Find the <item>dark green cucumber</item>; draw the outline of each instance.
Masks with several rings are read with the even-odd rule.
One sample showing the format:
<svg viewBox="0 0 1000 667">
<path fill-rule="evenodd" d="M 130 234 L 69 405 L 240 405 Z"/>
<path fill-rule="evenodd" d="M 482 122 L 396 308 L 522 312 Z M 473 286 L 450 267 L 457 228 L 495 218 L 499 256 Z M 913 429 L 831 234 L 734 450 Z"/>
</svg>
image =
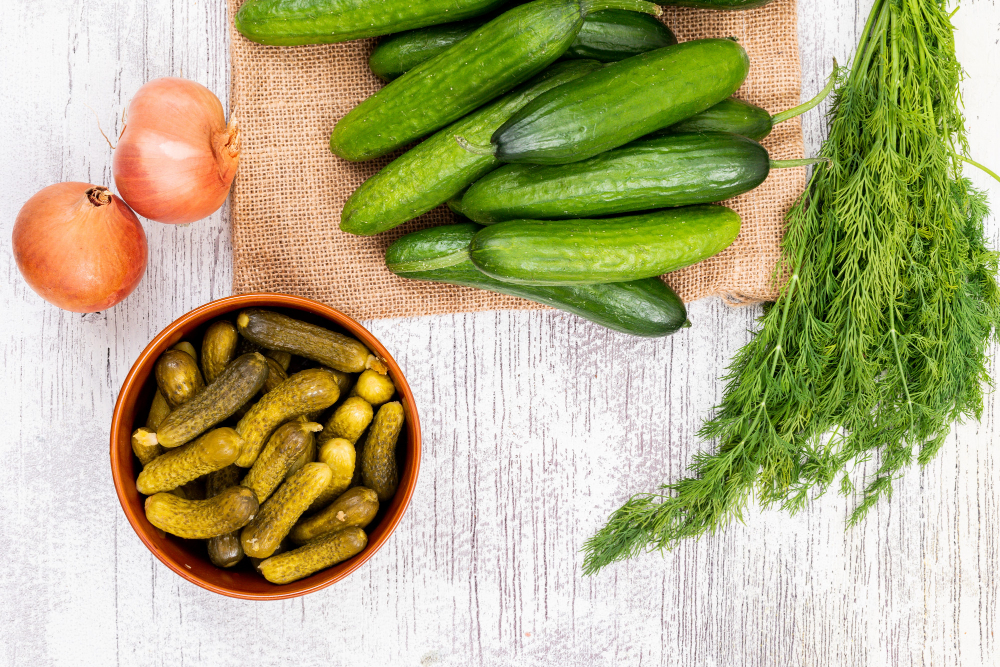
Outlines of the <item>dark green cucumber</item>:
<svg viewBox="0 0 1000 667">
<path fill-rule="evenodd" d="M 522 87 L 445 128 L 414 147 L 367 180 L 348 199 L 342 212 L 340 226 L 343 231 L 361 235 L 371 235 L 393 228 L 440 205 L 501 163 L 491 155 L 479 155 L 463 149 L 456 140 L 457 135 L 473 142 L 486 143 L 491 133 L 517 110 L 545 91 L 579 77 L 600 67 L 601 63 L 591 60 L 578 60 L 555 64 Z"/>
<path fill-rule="evenodd" d="M 733 210 L 717 205 L 701 205 L 609 219 L 583 219 L 558 221 L 512 220 L 487 227 L 477 233 L 470 246 L 470 257 L 475 266 L 488 275 L 502 281 L 530 285 L 563 285 L 619 282 L 655 276 L 688 266 L 718 253 L 732 243 L 740 230 L 740 218 Z"/>
<path fill-rule="evenodd" d="M 702 39 L 658 49 L 610 65 L 540 96 L 511 117 L 492 137 L 496 156 L 502 161 L 556 164 L 578 161 L 622 145 L 658 129 L 672 125 L 707 109 L 728 97 L 740 87 L 749 69 L 748 55 L 738 43 L 724 39 Z"/>
<path fill-rule="evenodd" d="M 269 45 L 294 45 L 332 43 L 382 35 L 480 16 L 496 9 L 508 0 L 414 0 L 388 3 L 378 0 L 247 0 L 235 15 L 235 26 L 240 33 L 252 41 Z"/>
<path fill-rule="evenodd" d="M 761 145 L 745 137 L 726 133 L 685 133 L 637 141 L 585 160 L 563 165 L 512 164 L 493 171 L 472 185 L 463 196 L 460 207 L 464 216 L 483 224 L 515 219 L 550 219 L 599 216 L 721 201 L 753 189 L 765 180 L 770 170 L 769 154 Z"/>
<path fill-rule="evenodd" d="M 605 62 L 616 62 L 646 52 L 676 44 L 677 40 L 672 31 L 656 17 L 631 11 L 615 10 L 607 10 L 588 15 L 576 39 L 565 54 L 564 58 L 587 58 Z"/>
<path fill-rule="evenodd" d="M 684 305 L 674 292 L 659 278 L 654 278 L 605 284 L 543 287 L 517 285 L 496 280 L 480 272 L 469 259 L 468 248 L 473 237 L 481 227 L 471 222 L 430 228 L 406 235 L 391 245 L 386 252 L 386 266 L 396 274 L 406 278 L 432 281 L 477 288 L 523 298 L 569 312 L 613 330 L 637 336 L 656 337 L 669 335 L 688 324 Z"/>
<path fill-rule="evenodd" d="M 837 68 L 835 59 L 832 73 L 825 87 L 811 99 L 799 105 L 773 115 L 761 107 L 733 98 L 726 99 L 704 111 L 669 127 L 654 132 L 646 136 L 650 138 L 685 132 L 727 132 L 737 134 L 759 141 L 769 135 L 774 125 L 802 114 L 818 106 L 831 92 L 836 82 Z"/>
<path fill-rule="evenodd" d="M 758 141 L 769 135 L 773 127 L 772 117 L 766 110 L 758 106 L 730 97 L 700 113 L 671 126 L 654 132 L 647 136 L 651 138 L 686 132 L 727 132 L 740 135 Z"/>
<path fill-rule="evenodd" d="M 773 0 L 658 0 L 658 4 L 665 6 L 687 7 L 720 10 L 742 10 L 756 8 L 769 4 Z"/>
<path fill-rule="evenodd" d="M 653 16 L 625 10 L 605 10 L 587 16 L 579 33 L 562 58 L 592 59 L 604 62 L 614 62 L 648 51 L 676 44 L 676 39 L 670 29 Z M 372 71 L 383 80 L 390 81 L 462 40 L 484 23 L 475 20 L 429 27 L 396 34 L 381 41 L 371 54 L 369 64 Z"/>
<path fill-rule="evenodd" d="M 365 160 L 388 153 L 441 128 L 538 73 L 564 53 L 578 33 L 587 14 L 607 8 L 621 8 L 661 12 L 658 7 L 642 0 L 537 0 L 513 8 L 480 28 L 464 40 L 413 69 L 358 105 L 336 124 L 330 139 L 331 150 L 340 157 L 350 160 Z"/>
</svg>

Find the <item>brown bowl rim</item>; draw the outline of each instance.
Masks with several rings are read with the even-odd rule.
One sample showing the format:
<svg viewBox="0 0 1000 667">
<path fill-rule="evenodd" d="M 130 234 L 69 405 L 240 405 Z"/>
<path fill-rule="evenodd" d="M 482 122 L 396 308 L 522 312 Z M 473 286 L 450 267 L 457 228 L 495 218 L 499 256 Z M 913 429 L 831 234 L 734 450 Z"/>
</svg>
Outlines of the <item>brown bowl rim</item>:
<svg viewBox="0 0 1000 667">
<path fill-rule="evenodd" d="M 144 349 L 133 364 L 120 389 L 114 409 L 110 437 L 111 472 L 119 503 L 130 525 L 147 548 L 168 568 L 186 580 L 204 589 L 229 597 L 248 600 L 277 600 L 294 598 L 323 589 L 345 578 L 363 565 L 387 542 L 408 509 L 419 475 L 421 452 L 421 434 L 416 404 L 410 387 L 397 363 L 385 347 L 361 324 L 341 311 L 309 298 L 277 293 L 258 292 L 225 297 L 209 302 L 186 313 L 161 330 Z M 299 582 L 275 586 L 275 593 L 252 593 L 223 586 L 194 575 L 167 556 L 147 533 L 156 530 L 132 509 L 124 487 L 125 477 L 134 487 L 134 480 L 121 469 L 116 454 L 123 441 L 131 452 L 131 424 L 124 424 L 123 408 L 127 398 L 134 398 L 141 388 L 137 383 L 138 370 L 149 362 L 150 358 L 175 341 L 163 343 L 198 318 L 208 319 L 240 308 L 253 306 L 280 307 L 302 310 L 328 319 L 355 335 L 386 362 L 403 404 L 407 423 L 409 465 L 399 484 L 399 490 L 392 504 L 399 503 L 394 514 L 386 515 L 379 523 L 380 535 L 369 543 L 361 553 L 345 562 L 324 570 L 330 574 L 313 584 L 304 585 Z M 306 582 L 316 574 L 301 581 Z"/>
</svg>

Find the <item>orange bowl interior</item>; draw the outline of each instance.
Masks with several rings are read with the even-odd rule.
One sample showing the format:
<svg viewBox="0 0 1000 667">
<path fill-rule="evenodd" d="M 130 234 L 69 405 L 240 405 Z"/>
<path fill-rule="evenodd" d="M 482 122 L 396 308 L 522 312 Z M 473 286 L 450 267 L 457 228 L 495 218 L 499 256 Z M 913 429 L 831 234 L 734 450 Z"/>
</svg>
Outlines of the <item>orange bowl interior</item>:
<svg viewBox="0 0 1000 667">
<path fill-rule="evenodd" d="M 356 321 L 337 310 L 306 298 L 275 294 L 249 294 L 223 298 L 193 310 L 175 321 L 152 340 L 133 365 L 120 391 L 114 412 L 110 438 L 110 452 L 112 475 L 119 500 L 129 522 L 139 537 L 157 558 L 175 572 L 192 583 L 219 594 L 245 599 L 281 599 L 295 597 L 321 589 L 342 579 L 361 566 L 385 543 L 407 509 L 414 490 L 419 470 L 421 448 L 419 420 L 412 393 L 396 362 L 379 341 Z M 356 337 L 386 362 L 405 414 L 405 427 L 397 449 L 400 477 L 398 489 L 391 503 L 381 508 L 376 518 L 366 529 L 370 539 L 365 549 L 349 560 L 290 584 L 275 585 L 268 582 L 254 570 L 246 558 L 232 570 L 217 567 L 208 560 L 203 541 L 187 540 L 164 534 L 147 521 L 143 508 L 144 498 L 136 491 L 135 480 L 140 469 L 131 447 L 131 433 L 144 423 L 155 389 L 153 367 L 160 354 L 182 339 L 199 345 L 205 328 L 213 320 L 248 307 L 267 308 Z"/>
</svg>

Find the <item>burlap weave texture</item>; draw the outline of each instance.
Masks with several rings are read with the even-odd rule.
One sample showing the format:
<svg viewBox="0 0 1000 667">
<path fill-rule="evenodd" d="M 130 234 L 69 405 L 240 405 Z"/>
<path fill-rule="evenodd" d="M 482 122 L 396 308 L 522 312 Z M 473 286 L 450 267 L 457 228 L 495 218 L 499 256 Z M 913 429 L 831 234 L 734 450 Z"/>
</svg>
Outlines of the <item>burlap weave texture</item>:
<svg viewBox="0 0 1000 667">
<path fill-rule="evenodd" d="M 234 263 L 234 292 L 267 291 L 307 296 L 329 304 L 360 320 L 495 309 L 543 308 L 527 301 L 479 290 L 397 278 L 384 267 L 384 249 L 401 235 L 421 228 L 453 222 L 453 216 L 444 206 L 391 231 L 374 237 L 357 237 L 338 230 L 342 205 L 356 187 L 394 156 L 355 164 L 335 157 L 328 149 L 328 138 L 337 120 L 382 85 L 367 67 L 367 58 L 376 40 L 298 47 L 265 47 L 246 40 L 233 27 L 232 17 L 244 0 L 228 0 L 231 39 L 232 76 L 230 104 L 242 127 L 243 151 L 232 195 L 232 232 Z M 726 202 L 740 214 L 744 223 L 738 239 L 722 254 L 667 276 L 667 280 L 686 302 L 717 294 L 735 305 L 773 299 L 772 273 L 779 254 L 784 216 L 804 186 L 805 168 L 775 170 L 758 189 Z M 669 8 L 664 19 L 681 41 L 705 37 L 736 37 L 750 55 L 750 74 L 737 96 L 775 112 L 794 106 L 799 101 L 800 77 L 795 0 L 777 0 L 760 9 L 730 12 Z M 774 159 L 802 158 L 803 140 L 798 118 L 779 124 L 763 143 Z"/>
</svg>

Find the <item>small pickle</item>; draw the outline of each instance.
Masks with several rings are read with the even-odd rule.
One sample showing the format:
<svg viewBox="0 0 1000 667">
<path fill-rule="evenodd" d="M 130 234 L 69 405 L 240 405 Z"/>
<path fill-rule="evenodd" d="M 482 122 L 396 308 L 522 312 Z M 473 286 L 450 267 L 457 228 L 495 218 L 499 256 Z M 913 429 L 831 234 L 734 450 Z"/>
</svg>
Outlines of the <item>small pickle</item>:
<svg viewBox="0 0 1000 667">
<path fill-rule="evenodd" d="M 283 483 L 271 498 L 261 505 L 260 510 L 254 518 L 242 531 L 241 540 L 244 552 L 250 557 L 265 558 L 272 555 L 281 542 L 288 534 L 298 519 L 315 498 L 329 483 L 331 476 L 330 468 L 322 463 L 309 463 Z"/>
<path fill-rule="evenodd" d="M 243 559 L 244 555 L 238 531 L 234 531 L 211 538 L 207 541 L 207 552 L 212 563 L 219 567 L 228 568 L 235 566 Z M 211 498 L 225 490 L 238 484 L 242 470 L 234 465 L 230 465 L 220 470 L 211 473 L 207 476 L 205 485 L 206 497 Z"/>
<path fill-rule="evenodd" d="M 310 359 L 330 368 L 349 373 L 363 371 L 371 352 L 361 342 L 351 337 L 271 311 L 259 309 L 248 309 L 240 312 L 236 321 L 240 334 L 249 340 L 269 349 L 279 350 Z"/>
<path fill-rule="evenodd" d="M 211 431 L 188 445 L 167 452 L 154 459 L 142 470 L 136 481 L 136 487 L 141 494 L 148 495 L 176 488 L 204 475 L 232 464 L 241 452 L 242 440 L 234 429 L 225 427 Z"/>
<path fill-rule="evenodd" d="M 298 523 L 289 535 L 294 543 L 303 544 L 310 542 L 328 533 L 338 531 L 348 527 L 366 527 L 375 517 L 379 508 L 378 496 L 373 490 L 363 487 L 354 487 L 345 492 L 323 511 Z"/>
<path fill-rule="evenodd" d="M 155 364 L 154 373 L 157 385 L 160 391 L 171 407 L 175 409 L 188 401 L 204 387 L 204 382 L 196 361 L 188 354 L 180 350 L 172 349 L 164 352 Z"/>
<path fill-rule="evenodd" d="M 171 347 L 171 349 L 178 350 L 182 351 L 186 353 L 194 359 L 197 360 L 197 353 L 192 343 L 185 341 L 180 341 Z"/>
<path fill-rule="evenodd" d="M 291 362 L 292 355 L 288 352 L 277 350 L 266 350 L 264 355 L 276 361 L 281 366 L 282 370 L 287 372 Z"/>
<path fill-rule="evenodd" d="M 293 420 L 280 426 L 271 436 L 255 462 L 243 480 L 242 485 L 253 490 L 257 495 L 259 502 L 263 503 L 292 471 L 292 466 L 296 463 L 303 453 L 309 450 L 309 445 L 315 441 L 314 433 L 321 430 L 322 426 L 317 423 Z"/>
<path fill-rule="evenodd" d="M 336 379 L 328 369 L 314 368 L 294 374 L 260 399 L 237 424 L 236 430 L 245 440 L 244 449 L 236 463 L 241 467 L 251 467 L 256 460 L 267 439 L 280 424 L 315 410 L 324 409 L 335 403 L 340 394 Z"/>
<path fill-rule="evenodd" d="M 268 377 L 261 390 L 263 395 L 271 391 L 288 377 L 284 369 L 280 363 L 269 357 L 267 360 L 269 371 Z"/>
<path fill-rule="evenodd" d="M 363 529 L 352 527 L 325 536 L 300 548 L 271 557 L 259 564 L 259 571 L 269 582 L 276 584 L 286 584 L 303 578 L 318 571 L 339 563 L 361 552 L 367 544 L 368 539 Z"/>
<path fill-rule="evenodd" d="M 372 420 L 374 411 L 370 403 L 360 397 L 348 397 L 341 405 L 337 407 L 333 414 L 327 422 L 320 438 L 321 445 L 326 439 L 341 438 L 355 444 Z"/>
<path fill-rule="evenodd" d="M 193 399 L 175 410 L 162 422 L 156 433 L 159 444 L 169 448 L 183 444 L 232 415 L 261 389 L 268 376 L 268 368 L 265 357 L 258 353 L 250 353 L 233 360 L 214 381 Z"/>
<path fill-rule="evenodd" d="M 359 377 L 351 392 L 351 396 L 361 397 L 374 407 L 378 407 L 390 400 L 395 393 L 395 386 L 390 378 L 373 370 L 365 370 Z"/>
<path fill-rule="evenodd" d="M 258 508 L 258 503 L 255 495 L 251 490 L 238 486 L 234 486 L 207 500 L 186 500 L 170 493 L 158 493 L 147 498 L 145 502 L 145 511 L 147 519 L 156 527 L 168 533 L 187 539 L 206 539 L 235 531 L 244 526 L 252 519 Z"/>
<path fill-rule="evenodd" d="M 302 451 L 298 458 L 293 462 L 286 476 L 286 478 L 297 472 L 306 464 L 316 461 L 317 448 L 316 439 L 314 436 L 308 443 L 306 448 Z M 306 416 L 301 416 L 296 420 L 303 423 L 316 423 L 311 419 Z M 322 428 L 320 426 L 320 433 Z"/>
<path fill-rule="evenodd" d="M 169 414 L 171 410 L 169 405 L 161 392 L 157 389 L 152 400 L 146 423 L 146 428 L 155 433 L 163 421 Z"/>
<path fill-rule="evenodd" d="M 237 344 L 239 339 L 235 326 L 227 320 L 218 320 L 208 327 L 203 338 L 201 352 L 201 366 L 207 383 L 212 383 L 229 363 L 235 358 Z"/>
<path fill-rule="evenodd" d="M 404 414 L 402 406 L 399 402 L 390 402 L 380 408 L 373 421 L 361 453 L 361 479 L 363 486 L 373 489 L 382 503 L 390 500 L 395 493 L 398 483 L 398 472 L 396 458 L 396 444 L 404 422 Z"/>
<path fill-rule="evenodd" d="M 153 460 L 163 453 L 163 448 L 157 442 L 155 434 L 149 428 L 141 427 L 132 434 L 131 439 L 132 450 L 143 466 L 145 466 Z"/>
<path fill-rule="evenodd" d="M 325 507 L 342 494 L 350 487 L 354 472 L 356 461 L 356 452 L 353 444 L 346 439 L 335 438 L 323 444 L 319 451 L 318 460 L 329 465 L 333 474 L 330 483 L 316 499 L 309 508 L 309 512 L 315 512 Z"/>
</svg>

